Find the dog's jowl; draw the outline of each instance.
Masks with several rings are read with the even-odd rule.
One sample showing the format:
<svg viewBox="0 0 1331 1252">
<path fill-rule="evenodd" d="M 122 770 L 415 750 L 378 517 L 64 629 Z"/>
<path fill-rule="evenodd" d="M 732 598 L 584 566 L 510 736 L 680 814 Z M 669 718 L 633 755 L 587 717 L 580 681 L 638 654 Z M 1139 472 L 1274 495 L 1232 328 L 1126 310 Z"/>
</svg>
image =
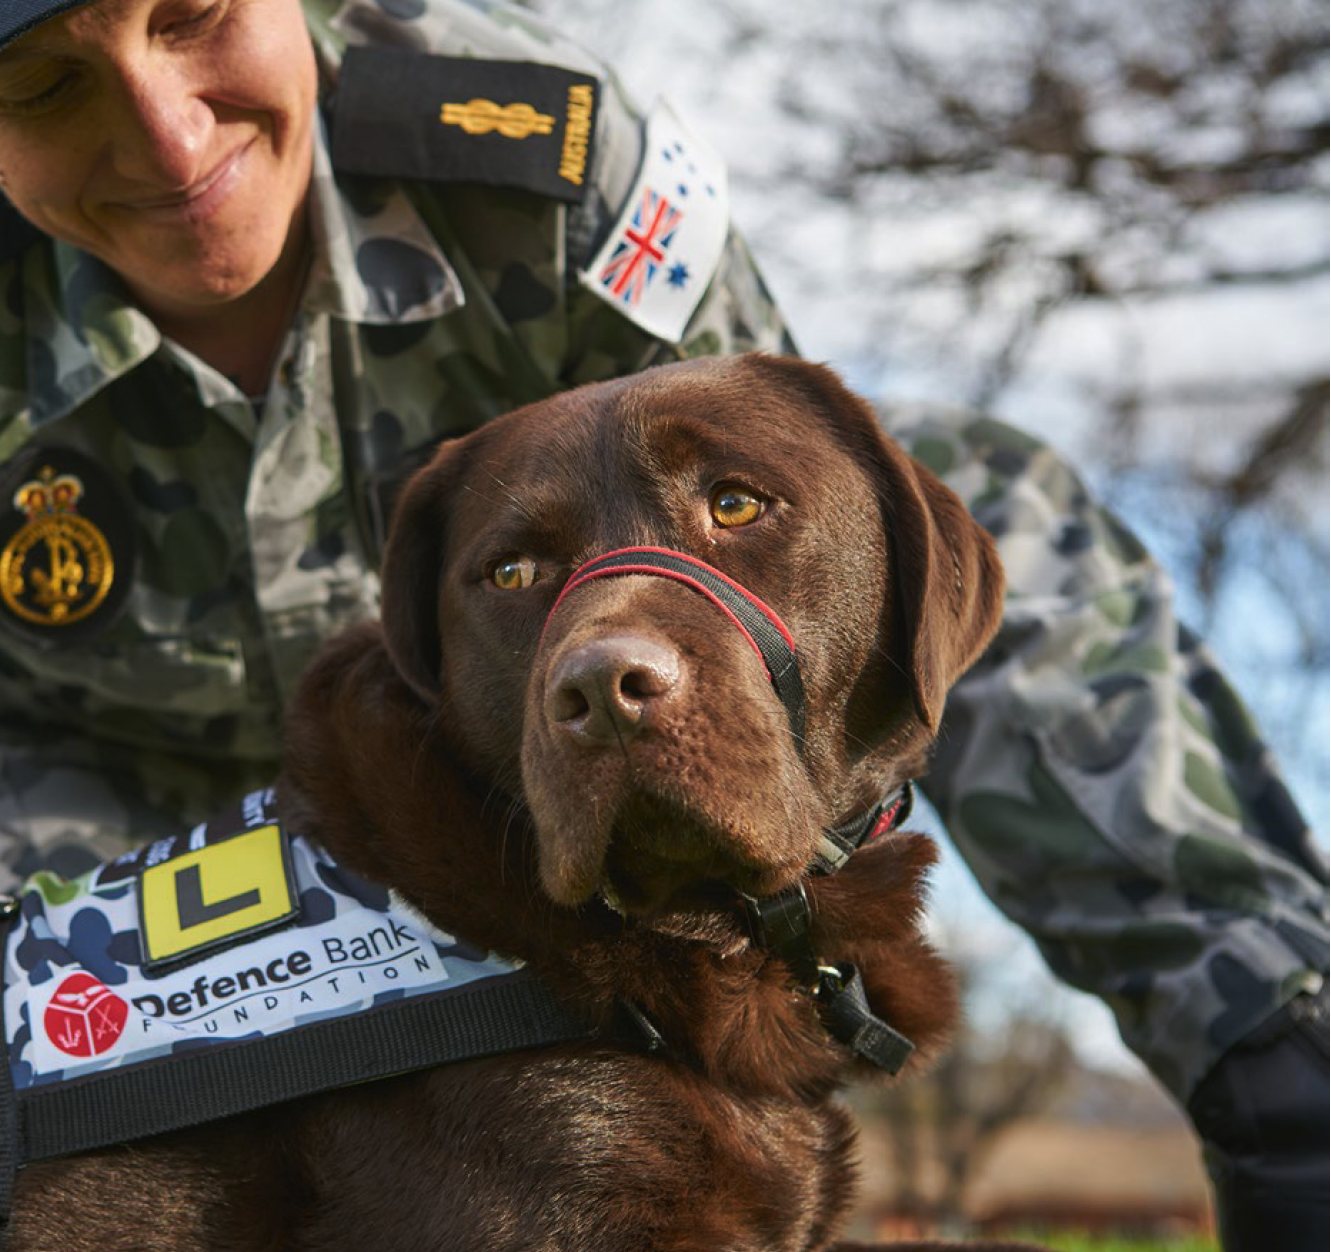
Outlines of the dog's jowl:
<svg viewBox="0 0 1331 1252">
<path fill-rule="evenodd" d="M 950 684 L 976 659 L 996 627 L 1003 583 L 992 545 L 955 496 L 880 434 L 871 411 L 825 369 L 790 359 L 756 356 L 676 365 L 574 391 L 518 411 L 446 446 L 405 488 L 394 515 L 383 571 L 382 619 L 331 642 L 307 673 L 289 714 L 286 769 L 276 791 L 276 825 L 386 895 L 427 941 L 452 935 L 470 956 L 543 986 L 579 1028 L 564 1040 L 526 1047 L 519 1023 L 486 1055 L 300 1097 L 203 1126 L 25 1167 L 16 1186 L 13 1247 L 27 1249 L 373 1249 L 385 1252 L 811 1252 L 832 1247 L 854 1190 L 854 1131 L 833 1096 L 852 1078 L 909 1073 L 943 1046 L 955 1009 L 949 972 L 920 934 L 921 891 L 933 848 L 906 825 L 910 781 L 924 772 Z M 180 861 L 171 883 L 204 921 L 259 904 L 240 879 L 223 890 Z M 303 926 L 299 889 L 273 903 L 260 944 Z M 161 938 L 172 970 L 191 957 L 169 926 Z"/>
</svg>

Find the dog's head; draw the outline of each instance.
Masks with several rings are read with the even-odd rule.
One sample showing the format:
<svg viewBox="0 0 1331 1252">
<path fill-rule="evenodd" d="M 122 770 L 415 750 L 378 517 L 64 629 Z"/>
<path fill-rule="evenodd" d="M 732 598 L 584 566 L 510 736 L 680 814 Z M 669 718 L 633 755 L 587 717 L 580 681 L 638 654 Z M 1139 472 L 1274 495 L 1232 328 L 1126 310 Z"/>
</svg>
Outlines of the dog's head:
<svg viewBox="0 0 1331 1252">
<path fill-rule="evenodd" d="M 602 890 L 631 912 L 656 914 L 703 905 L 720 890 L 767 894 L 796 880 L 814 857 L 823 829 L 863 809 L 922 766 L 950 684 L 976 657 L 996 627 L 1003 578 L 991 543 L 951 492 L 881 435 L 872 412 L 824 368 L 791 359 L 755 356 L 685 363 L 570 392 L 525 408 L 447 446 L 407 487 L 394 519 L 383 575 L 383 613 L 388 650 L 401 675 L 431 707 L 458 758 L 533 814 L 543 888 L 558 903 L 573 905 Z M 573 570 L 601 553 L 639 545 L 670 549 L 714 568 L 769 606 L 793 638 L 807 705 L 799 737 L 750 642 L 716 604 L 676 580 L 643 573 L 598 578 L 573 588 L 552 612 Z"/>
</svg>

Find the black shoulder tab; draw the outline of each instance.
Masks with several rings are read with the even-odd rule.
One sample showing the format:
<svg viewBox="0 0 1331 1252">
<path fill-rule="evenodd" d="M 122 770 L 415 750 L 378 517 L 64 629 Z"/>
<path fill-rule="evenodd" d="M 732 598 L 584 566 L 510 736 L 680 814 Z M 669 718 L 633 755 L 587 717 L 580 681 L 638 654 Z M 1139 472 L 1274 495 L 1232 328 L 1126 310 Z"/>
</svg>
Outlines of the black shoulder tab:
<svg viewBox="0 0 1331 1252">
<path fill-rule="evenodd" d="M 332 163 L 337 171 L 355 174 L 521 188 L 574 203 L 583 199 L 590 167 L 600 84 L 595 77 L 558 67 L 524 62 L 445 57 L 387 48 L 353 47 L 346 52 L 332 110 Z"/>
<path fill-rule="evenodd" d="M 0 265 L 16 258 L 31 245 L 45 236 L 21 216 L 8 200 L 0 195 Z"/>
</svg>

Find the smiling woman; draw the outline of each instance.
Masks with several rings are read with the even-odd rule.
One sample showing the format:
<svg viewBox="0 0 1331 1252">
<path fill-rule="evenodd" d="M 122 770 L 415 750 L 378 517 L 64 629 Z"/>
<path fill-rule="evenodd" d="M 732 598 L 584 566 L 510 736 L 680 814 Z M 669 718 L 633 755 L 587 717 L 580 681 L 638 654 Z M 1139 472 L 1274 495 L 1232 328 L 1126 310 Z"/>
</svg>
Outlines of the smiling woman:
<svg viewBox="0 0 1331 1252">
<path fill-rule="evenodd" d="M 666 291 L 676 324 L 667 335 L 644 327 L 655 287 L 634 302 L 606 290 L 594 261 L 601 241 L 625 237 L 647 192 L 637 185 L 647 127 L 598 61 L 534 21 L 486 0 L 0 0 L 0 686 L 0 885 L 44 867 L 71 871 L 198 818 L 277 776 L 283 701 L 324 637 L 375 614 L 384 528 L 400 485 L 440 441 L 556 391 L 680 356 L 789 348 L 781 319 L 727 222 L 723 180 L 690 216 L 722 241 L 719 253 L 690 255 L 693 286 Z M 498 127 L 440 125 L 445 105 Z M 536 571 L 518 561 L 495 575 L 518 586 Z M 66 483 L 64 512 L 36 509 Z M 686 150 L 710 169 L 715 160 L 691 138 Z M 550 131 L 517 125 L 539 114 Z"/>
<path fill-rule="evenodd" d="M 29 29 L 0 51 L 0 187 L 27 219 L 46 233 L 98 257 L 121 276 L 138 303 L 172 337 L 255 392 L 262 389 L 303 273 L 317 79 L 313 52 L 298 0 L 97 0 Z"/>
</svg>

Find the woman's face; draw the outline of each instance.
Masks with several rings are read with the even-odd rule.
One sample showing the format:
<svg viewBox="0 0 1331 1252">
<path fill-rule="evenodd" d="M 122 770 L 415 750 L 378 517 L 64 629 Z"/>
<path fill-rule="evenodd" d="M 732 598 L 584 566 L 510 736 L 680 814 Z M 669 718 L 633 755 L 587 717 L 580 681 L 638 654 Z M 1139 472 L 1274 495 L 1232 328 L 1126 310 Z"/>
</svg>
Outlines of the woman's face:
<svg viewBox="0 0 1331 1252">
<path fill-rule="evenodd" d="M 0 51 L 0 188 L 34 225 L 97 256 L 120 274 L 149 311 L 184 314 L 223 304 L 249 292 L 273 269 L 289 237 L 300 229 L 309 183 L 318 72 L 298 0 L 98 0 L 44 23 Z"/>
</svg>

